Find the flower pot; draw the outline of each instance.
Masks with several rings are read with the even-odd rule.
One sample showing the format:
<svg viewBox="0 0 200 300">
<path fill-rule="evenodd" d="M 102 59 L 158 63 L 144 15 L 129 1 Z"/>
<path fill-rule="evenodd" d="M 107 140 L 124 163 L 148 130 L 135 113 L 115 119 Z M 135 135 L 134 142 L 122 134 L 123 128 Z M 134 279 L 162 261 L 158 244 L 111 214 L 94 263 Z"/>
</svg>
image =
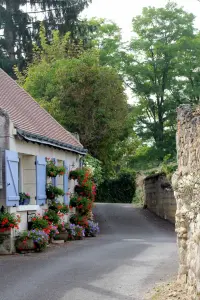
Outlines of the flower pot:
<svg viewBox="0 0 200 300">
<path fill-rule="evenodd" d="M 29 205 L 30 201 L 30 199 L 28 198 L 23 200 L 23 204 L 21 205 Z"/>
<path fill-rule="evenodd" d="M 11 240 L 11 229 L 7 228 L 0 228 L 0 254 L 10 254 L 14 252 L 14 249 L 13 244 Z"/>
<path fill-rule="evenodd" d="M 32 239 L 27 239 L 26 241 L 22 241 L 18 240 L 16 242 L 16 249 L 18 252 L 25 251 L 35 251 L 36 247 L 36 246 L 34 242 Z"/>
<path fill-rule="evenodd" d="M 47 176 L 53 178 L 55 178 L 57 175 L 51 173 L 47 173 Z"/>
<path fill-rule="evenodd" d="M 68 236 L 69 236 L 67 231 L 65 232 L 61 232 L 54 237 L 55 240 L 64 240 L 66 242 L 68 240 Z"/>
</svg>

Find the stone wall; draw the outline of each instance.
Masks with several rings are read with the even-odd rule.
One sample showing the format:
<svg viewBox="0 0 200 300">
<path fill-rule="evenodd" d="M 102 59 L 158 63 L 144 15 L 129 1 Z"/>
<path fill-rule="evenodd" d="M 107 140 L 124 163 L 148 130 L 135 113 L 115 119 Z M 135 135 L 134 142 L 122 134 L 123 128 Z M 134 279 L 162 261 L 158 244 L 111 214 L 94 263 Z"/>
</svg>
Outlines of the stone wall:
<svg viewBox="0 0 200 300">
<path fill-rule="evenodd" d="M 169 182 L 164 174 L 156 174 L 145 178 L 144 182 L 145 194 L 145 204 L 149 210 L 153 212 L 162 218 L 163 218 L 170 221 L 170 222 L 175 223 L 176 203 L 176 199 L 175 201 L 173 190 L 170 183 Z"/>
<path fill-rule="evenodd" d="M 178 238 L 179 258 L 179 271 L 178 278 L 186 283 L 188 292 L 188 299 L 196 300 L 200 299 L 200 110 L 193 111 L 189 105 L 183 105 L 178 108 L 177 146 L 178 158 L 178 168 L 172 179 L 175 197 L 177 202 L 176 225 L 176 230 Z"/>
</svg>

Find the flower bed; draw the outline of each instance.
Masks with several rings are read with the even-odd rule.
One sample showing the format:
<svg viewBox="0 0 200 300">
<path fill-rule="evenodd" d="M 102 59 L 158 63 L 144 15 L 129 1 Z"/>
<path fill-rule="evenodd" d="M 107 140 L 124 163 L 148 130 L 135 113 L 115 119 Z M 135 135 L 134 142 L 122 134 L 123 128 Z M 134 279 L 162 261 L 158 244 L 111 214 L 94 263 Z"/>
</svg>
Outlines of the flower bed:
<svg viewBox="0 0 200 300">
<path fill-rule="evenodd" d="M 44 231 L 33 229 L 34 230 L 26 231 L 23 232 L 17 237 L 16 242 L 16 248 L 18 252 L 27 251 L 42 251 L 46 249 L 48 243 L 49 237 Z"/>
<path fill-rule="evenodd" d="M 95 223 L 91 220 L 90 220 L 92 213 L 92 209 L 96 194 L 96 186 L 93 180 L 92 175 L 92 171 L 87 168 L 83 168 L 81 169 L 77 169 L 70 172 L 70 178 L 78 181 L 78 185 L 75 186 L 75 194 L 71 197 L 70 202 L 70 207 L 72 207 L 76 208 L 76 212 L 75 214 L 71 216 L 70 221 L 74 225 L 83 227 L 87 236 L 96 236 L 99 232 L 99 227 L 97 223 Z"/>
<path fill-rule="evenodd" d="M 98 233 L 99 235 L 100 231 L 98 223 L 93 222 L 95 221 L 88 220 L 88 225 L 85 229 L 85 235 L 88 237 L 95 237 Z"/>
</svg>

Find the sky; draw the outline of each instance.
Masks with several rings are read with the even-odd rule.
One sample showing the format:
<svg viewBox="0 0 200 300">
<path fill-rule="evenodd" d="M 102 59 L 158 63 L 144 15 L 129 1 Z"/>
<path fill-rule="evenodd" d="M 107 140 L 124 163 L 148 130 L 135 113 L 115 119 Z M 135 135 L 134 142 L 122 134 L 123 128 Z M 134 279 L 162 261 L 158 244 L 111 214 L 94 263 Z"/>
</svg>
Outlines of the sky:
<svg viewBox="0 0 200 300">
<path fill-rule="evenodd" d="M 92 3 L 82 14 L 83 17 L 91 18 L 92 17 L 105 18 L 113 21 L 117 23 L 121 27 L 124 40 L 129 40 L 131 33 L 131 23 L 133 17 L 142 13 L 142 8 L 149 6 L 161 7 L 165 5 L 169 0 L 92 0 Z M 197 0 L 177 0 L 178 5 L 183 6 L 185 10 L 192 13 L 197 16 L 196 25 L 200 30 L 200 2 Z"/>
</svg>

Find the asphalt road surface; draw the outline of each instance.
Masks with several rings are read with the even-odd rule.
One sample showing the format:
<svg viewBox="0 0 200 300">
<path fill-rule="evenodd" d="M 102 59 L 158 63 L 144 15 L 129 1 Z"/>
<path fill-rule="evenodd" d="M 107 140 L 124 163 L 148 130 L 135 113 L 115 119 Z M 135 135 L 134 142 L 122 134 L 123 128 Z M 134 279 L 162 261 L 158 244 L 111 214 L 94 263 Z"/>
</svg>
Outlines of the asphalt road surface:
<svg viewBox="0 0 200 300">
<path fill-rule="evenodd" d="M 161 220 L 146 210 L 135 208 L 131 205 L 117 204 L 97 204 L 94 212 L 99 222 L 101 229 L 101 234 L 95 238 L 88 238 L 82 241 L 76 241 L 67 243 L 67 245 L 54 247 L 43 253 L 37 254 L 17 255 L 6 257 L 0 257 L 0 300 L 101 300 L 140 300 L 144 299 L 144 294 L 156 283 L 167 279 L 176 274 L 177 270 L 177 256 L 176 239 L 173 226 L 166 221 Z"/>
</svg>

